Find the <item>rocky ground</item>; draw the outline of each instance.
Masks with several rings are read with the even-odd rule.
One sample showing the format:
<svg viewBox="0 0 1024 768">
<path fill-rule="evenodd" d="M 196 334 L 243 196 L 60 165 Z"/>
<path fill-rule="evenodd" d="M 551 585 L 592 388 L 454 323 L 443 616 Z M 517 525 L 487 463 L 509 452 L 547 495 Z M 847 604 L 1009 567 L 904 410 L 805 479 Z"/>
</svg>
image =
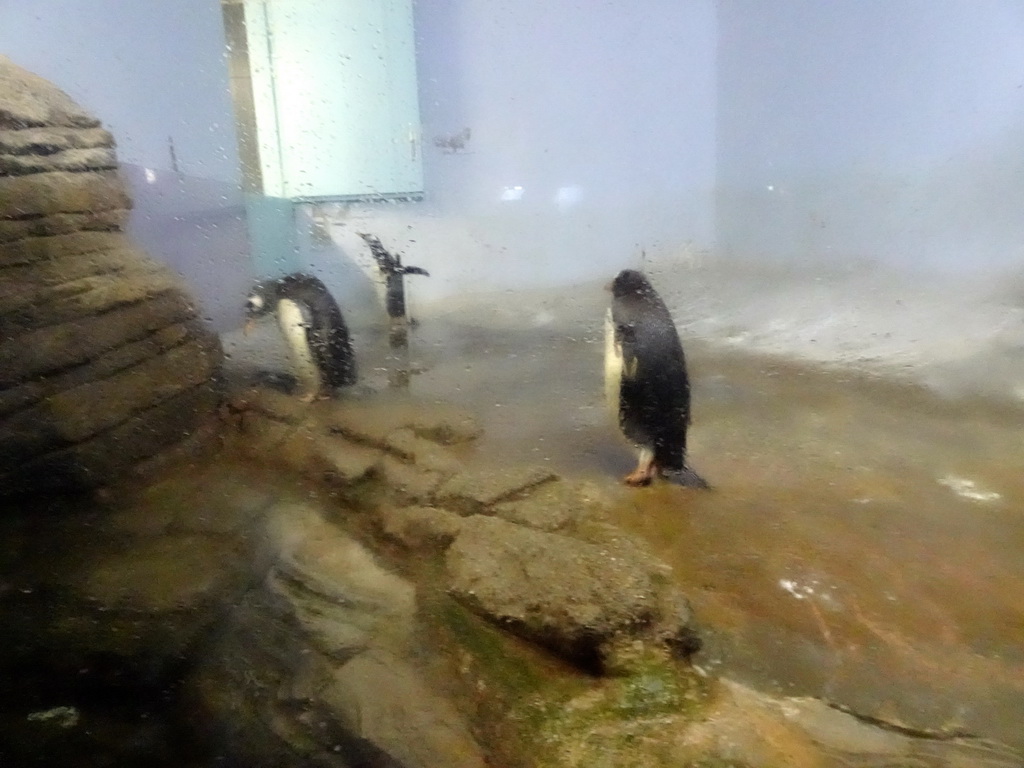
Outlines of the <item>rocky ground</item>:
<svg viewBox="0 0 1024 768">
<path fill-rule="evenodd" d="M 94 765 L 553 766 L 1011 766 L 1020 760 L 1005 750 L 967 737 L 936 738 L 864 721 L 811 698 L 773 698 L 700 671 L 700 629 L 669 568 L 607 521 L 615 487 L 564 479 L 541 467 L 479 465 L 472 447 L 481 430 L 471 415 L 445 405 L 385 393 L 306 405 L 269 389 L 238 392 L 224 414 L 231 427 L 225 448 L 179 464 L 158 481 L 107 490 L 70 519 L 59 509 L 27 509 L 3 522 L 6 547 L 0 602 L 9 639 L 0 656 L 8 675 L 0 716 L 0 754 L 8 764 Z"/>
</svg>

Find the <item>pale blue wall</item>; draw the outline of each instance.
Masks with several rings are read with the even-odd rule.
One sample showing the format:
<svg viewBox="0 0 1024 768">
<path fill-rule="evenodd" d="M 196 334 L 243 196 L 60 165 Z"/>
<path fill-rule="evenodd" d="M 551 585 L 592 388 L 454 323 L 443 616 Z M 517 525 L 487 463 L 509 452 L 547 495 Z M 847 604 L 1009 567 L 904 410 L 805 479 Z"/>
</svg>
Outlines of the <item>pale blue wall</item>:
<svg viewBox="0 0 1024 768">
<path fill-rule="evenodd" d="M 583 5 L 572 2 L 432 0 L 416 7 L 427 199 L 424 204 L 361 211 L 400 247 L 438 275 L 428 290 L 446 293 L 489 282 L 557 281 L 609 270 L 642 248 L 672 256 L 685 244 L 740 256 L 845 261 L 862 259 L 945 268 L 1003 267 L 1021 263 L 1024 226 L 1024 4 L 1019 0 L 859 0 L 855 2 L 728 0 L 613 2 Z M 0 3 L 0 51 L 66 90 L 114 130 L 122 160 L 144 167 L 169 168 L 168 136 L 174 136 L 180 166 L 186 175 L 238 185 L 238 170 L 219 7 L 215 0 L 178 0 L 172 4 L 126 0 L 38 0 Z M 432 138 L 467 126 L 474 131 L 465 155 L 447 155 L 429 145 Z M 524 199 L 512 205 L 499 200 L 502 189 L 522 185 Z"/>
<path fill-rule="evenodd" d="M 220 3 L 213 0 L 1 0 L 0 5 L 0 51 L 19 65 L 52 81 L 103 122 L 116 136 L 120 161 L 156 169 L 171 168 L 168 138 L 173 137 L 180 170 L 186 175 L 235 183 L 240 177 L 226 67 Z"/>
<path fill-rule="evenodd" d="M 285 198 L 360 198 L 385 196 L 408 197 L 423 191 L 412 0 L 289 0 L 282 2 L 247 0 L 244 5 L 246 35 L 255 118 L 258 128 L 263 192 Z"/>
<path fill-rule="evenodd" d="M 148 253 L 181 272 L 215 328 L 222 329 L 241 323 L 241 299 L 251 281 L 248 238 L 226 64 L 220 3 L 216 0 L 30 0 L 0 0 L 0 51 L 19 65 L 49 79 L 94 115 L 114 134 L 123 171 L 135 203 L 128 230 Z M 173 173 L 168 137 L 173 137 L 179 173 Z"/>
<path fill-rule="evenodd" d="M 342 218 L 378 232 L 413 263 L 428 267 L 433 275 L 416 286 L 425 299 L 473 289 L 556 283 L 603 275 L 635 261 L 642 246 L 653 257 L 672 258 L 682 250 L 710 248 L 714 240 L 715 134 L 715 3 L 711 0 L 613 0 L 594 4 L 565 0 L 431 0 L 416 5 L 417 49 L 425 143 L 426 201 L 350 210 Z M 0 9 L 0 49 L 20 64 L 52 80 L 103 120 L 117 136 L 121 161 L 144 167 L 168 169 L 167 136 L 173 135 L 187 188 L 176 187 L 174 211 L 190 204 L 189 177 L 226 181 L 225 206 L 236 209 L 238 170 L 219 2 L 212 0 L 37 0 L 21 3 L 3 0 Z M 133 229 L 150 250 L 175 262 L 200 292 L 206 289 L 209 269 L 244 269 L 217 232 L 218 253 L 203 250 L 208 239 L 189 216 L 185 238 L 168 237 L 175 222 L 159 221 L 169 194 L 164 175 L 152 189 L 140 183 L 133 174 L 142 215 L 135 216 Z M 317 248 L 301 263 L 342 285 L 361 241 L 342 226 L 335 248 Z M 447 156 L 431 144 L 433 137 L 467 127 L 474 132 L 465 154 Z M 503 188 L 522 185 L 524 198 L 516 204 L 500 201 Z M 210 205 L 208 184 L 194 200 Z M 203 220 L 224 222 L 218 213 Z"/>
<path fill-rule="evenodd" d="M 613 0 L 593 4 L 564 0 L 433 0 L 416 4 L 420 101 L 424 126 L 426 198 L 423 204 L 356 209 L 340 218 L 352 225 L 334 230 L 343 251 L 358 249 L 355 227 L 370 228 L 433 275 L 415 288 L 426 299 L 465 290 L 555 284 L 610 275 L 623 266 L 637 263 L 641 247 L 654 259 L 671 259 L 714 245 L 716 12 L 713 0 Z M 433 139 L 469 127 L 473 134 L 463 153 L 447 154 L 433 145 Z M 504 189 L 522 186 L 520 201 L 501 200 Z"/>
<path fill-rule="evenodd" d="M 718 240 L 724 253 L 745 257 L 847 262 L 863 260 L 946 271 L 999 269 L 1024 263 L 1024 1 L 1007 0 L 860 0 L 855 2 L 723 0 L 719 3 Z"/>
<path fill-rule="evenodd" d="M 466 210 L 488 210 L 506 184 L 524 186 L 524 202 L 546 208 L 564 185 L 579 186 L 581 204 L 634 206 L 642 202 L 686 199 L 692 205 L 679 213 L 693 237 L 707 243 L 713 240 L 710 195 L 714 185 L 715 21 L 714 3 L 655 0 L 639 3 L 620 0 L 590 4 L 545 0 L 495 0 L 484 4 L 470 0 L 438 0 L 417 5 L 422 105 L 426 137 L 472 127 L 471 156 L 461 161 L 433 152 L 433 186 L 438 197 Z"/>
</svg>

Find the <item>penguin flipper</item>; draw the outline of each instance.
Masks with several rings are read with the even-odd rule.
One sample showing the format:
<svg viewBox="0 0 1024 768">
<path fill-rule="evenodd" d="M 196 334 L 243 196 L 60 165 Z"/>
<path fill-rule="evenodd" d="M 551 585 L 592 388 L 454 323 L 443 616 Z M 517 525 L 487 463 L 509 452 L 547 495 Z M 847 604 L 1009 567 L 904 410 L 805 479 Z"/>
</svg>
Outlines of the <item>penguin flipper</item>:
<svg viewBox="0 0 1024 768">
<path fill-rule="evenodd" d="M 614 328 L 615 340 L 622 362 L 622 375 L 624 379 L 634 380 L 638 377 L 639 369 L 639 358 L 634 327 L 620 323 L 616 323 Z"/>
</svg>

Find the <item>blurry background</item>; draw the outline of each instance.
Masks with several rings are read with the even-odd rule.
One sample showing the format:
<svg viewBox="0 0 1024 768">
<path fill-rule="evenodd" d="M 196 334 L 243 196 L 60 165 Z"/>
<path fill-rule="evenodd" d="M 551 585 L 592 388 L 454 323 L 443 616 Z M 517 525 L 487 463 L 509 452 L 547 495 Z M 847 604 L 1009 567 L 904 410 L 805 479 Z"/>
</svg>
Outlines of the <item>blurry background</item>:
<svg viewBox="0 0 1024 768">
<path fill-rule="evenodd" d="M 317 273 L 342 297 L 349 313 L 378 312 L 374 270 L 358 231 L 370 231 L 432 277 L 408 281 L 414 309 L 426 313 L 457 297 L 511 289 L 557 289 L 606 280 L 622 266 L 646 266 L 691 334 L 821 360 L 942 369 L 932 383 L 982 385 L 1014 398 L 1023 397 L 1024 309 L 1024 4 L 1018 0 L 848 0 L 843 2 L 710 0 L 579 3 L 560 0 L 389 2 L 391 13 L 410 12 L 415 36 L 414 65 L 420 123 L 390 143 L 410 147 L 422 188 L 403 197 L 311 195 L 307 200 L 272 190 L 264 166 L 264 196 L 242 180 L 248 127 L 237 123 L 231 93 L 247 67 L 216 0 L 180 0 L 172 4 L 126 0 L 39 0 L 0 5 L 0 52 L 59 85 L 112 129 L 135 194 L 134 235 L 187 277 L 219 331 L 239 326 L 241 300 L 253 275 L 303 268 Z M 362 0 L 246 1 L 251 46 L 256 13 L 281 25 L 277 55 L 293 42 L 292 70 L 281 69 L 277 94 L 312 92 L 303 74 L 323 55 L 322 92 L 330 94 L 337 63 L 354 44 L 395 60 L 404 52 L 385 43 L 403 30 L 390 21 L 375 29 Z M 328 153 L 347 116 L 339 113 L 291 134 L 284 148 L 309 154 Z M 295 15 L 303 9 L 361 19 L 339 35 L 341 51 L 328 50 L 324 27 L 304 45 Z M 259 60 L 252 58 L 256 107 L 260 111 Z"/>
</svg>

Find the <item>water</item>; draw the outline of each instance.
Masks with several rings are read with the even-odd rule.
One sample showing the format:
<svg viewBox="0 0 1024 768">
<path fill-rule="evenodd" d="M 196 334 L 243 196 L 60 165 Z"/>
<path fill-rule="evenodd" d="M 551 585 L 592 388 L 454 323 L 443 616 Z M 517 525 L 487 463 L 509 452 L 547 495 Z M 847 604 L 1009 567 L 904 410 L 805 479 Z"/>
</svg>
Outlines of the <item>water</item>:
<svg viewBox="0 0 1024 768">
<path fill-rule="evenodd" d="M 487 432 L 477 447 L 484 460 L 544 464 L 563 473 L 591 477 L 614 489 L 616 523 L 646 538 L 655 552 L 672 566 L 708 631 L 708 644 L 697 662 L 776 693 L 817 696 L 869 718 L 942 738 L 971 733 L 1024 746 L 1018 723 L 1024 707 L 1024 521 L 1024 456 L 1019 443 L 1024 415 L 1014 403 L 977 396 L 946 398 L 915 384 L 748 353 L 685 339 L 694 389 L 694 419 L 690 443 L 691 463 L 716 487 L 711 493 L 665 486 L 633 490 L 612 486 L 636 459 L 610 421 L 601 397 L 601 342 L 599 322 L 550 322 L 541 313 L 534 328 L 474 324 L 471 313 L 458 312 L 426 322 L 412 333 L 412 358 L 426 370 L 411 379 L 414 393 L 469 405 L 481 415 Z"/>
</svg>

